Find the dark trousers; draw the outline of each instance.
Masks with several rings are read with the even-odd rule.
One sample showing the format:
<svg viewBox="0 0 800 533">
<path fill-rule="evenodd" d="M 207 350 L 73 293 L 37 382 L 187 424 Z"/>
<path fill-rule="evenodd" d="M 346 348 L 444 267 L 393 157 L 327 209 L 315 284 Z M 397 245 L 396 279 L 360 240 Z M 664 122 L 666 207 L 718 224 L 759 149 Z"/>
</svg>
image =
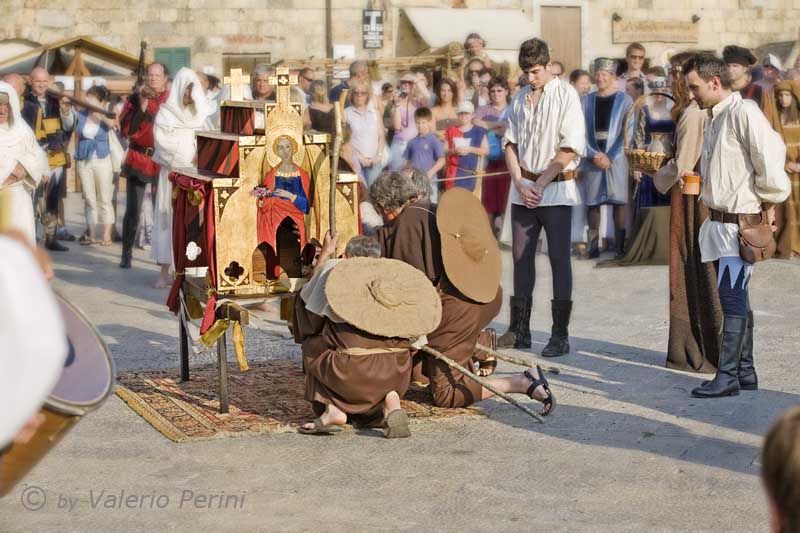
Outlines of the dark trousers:
<svg viewBox="0 0 800 533">
<path fill-rule="evenodd" d="M 571 247 L 571 206 L 550 206 L 531 209 L 517 204 L 511 206 L 512 238 L 512 252 L 514 263 L 514 295 L 518 297 L 532 297 L 536 279 L 535 258 L 537 243 L 542 229 L 544 229 L 547 239 L 548 255 L 552 271 L 554 299 L 571 300 L 572 288 Z"/>
<path fill-rule="evenodd" d="M 135 176 L 127 177 L 126 209 L 123 220 L 123 232 L 122 237 L 123 253 L 132 252 L 138 226 L 146 186 L 148 183 Z"/>
<path fill-rule="evenodd" d="M 714 263 L 718 276 L 718 293 L 723 315 L 730 315 L 743 317 L 747 315 L 750 310 L 749 293 L 749 283 L 752 267 L 744 262 L 738 257 L 724 257 Z"/>
</svg>

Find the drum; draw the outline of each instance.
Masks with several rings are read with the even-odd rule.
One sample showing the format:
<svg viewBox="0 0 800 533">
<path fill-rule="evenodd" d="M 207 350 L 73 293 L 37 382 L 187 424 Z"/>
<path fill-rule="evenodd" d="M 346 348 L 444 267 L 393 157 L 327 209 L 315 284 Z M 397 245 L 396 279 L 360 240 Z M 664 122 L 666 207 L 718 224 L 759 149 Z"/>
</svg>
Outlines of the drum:
<svg viewBox="0 0 800 533">
<path fill-rule="evenodd" d="M 0 498 L 8 493 L 67 433 L 83 416 L 99 407 L 114 390 L 114 366 L 107 347 L 98 332 L 78 308 L 68 302 L 59 294 L 55 293 L 66 327 L 69 351 L 60 378 L 41 410 L 44 420 L 29 443 L 23 444 L 12 444 L 0 458 Z"/>
</svg>

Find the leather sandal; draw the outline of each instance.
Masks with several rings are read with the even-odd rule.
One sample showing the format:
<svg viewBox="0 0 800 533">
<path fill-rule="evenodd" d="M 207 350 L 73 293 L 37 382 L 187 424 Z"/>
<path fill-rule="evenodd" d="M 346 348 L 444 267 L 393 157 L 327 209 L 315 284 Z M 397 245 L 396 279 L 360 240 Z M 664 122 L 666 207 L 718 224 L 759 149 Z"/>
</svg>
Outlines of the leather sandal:
<svg viewBox="0 0 800 533">
<path fill-rule="evenodd" d="M 340 432 L 344 429 L 341 425 L 324 425 L 319 417 L 313 421 L 313 427 L 309 428 L 299 427 L 297 431 L 301 434 L 312 435 L 329 435 Z"/>
<path fill-rule="evenodd" d="M 550 416 L 556 405 L 556 400 L 555 396 L 549 388 L 549 384 L 540 365 L 537 365 L 538 380 L 531 374 L 529 370 L 525 370 L 523 374 L 531 381 L 531 385 L 527 389 L 526 393 L 529 398 L 539 401 L 546 407 L 539 413 L 543 416 Z M 534 395 L 534 390 L 542 385 L 549 396 L 544 400 L 538 400 Z"/>
</svg>

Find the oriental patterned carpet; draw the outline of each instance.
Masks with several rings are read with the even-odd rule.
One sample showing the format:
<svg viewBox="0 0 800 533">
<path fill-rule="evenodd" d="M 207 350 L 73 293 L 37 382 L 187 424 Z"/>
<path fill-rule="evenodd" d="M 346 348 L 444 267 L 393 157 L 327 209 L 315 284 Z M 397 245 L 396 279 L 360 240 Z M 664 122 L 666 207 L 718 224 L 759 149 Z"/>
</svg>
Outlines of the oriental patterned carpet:
<svg viewBox="0 0 800 533">
<path fill-rule="evenodd" d="M 144 369 L 120 373 L 117 378 L 117 394 L 136 412 L 166 437 L 175 442 L 184 442 L 270 433 L 294 432 L 299 425 L 314 420 L 314 415 L 309 404 L 303 397 L 304 387 L 304 375 L 298 363 L 291 360 L 279 360 L 252 364 L 247 372 L 240 372 L 237 364 L 228 364 L 230 414 L 219 414 L 217 367 L 212 364 L 192 369 L 190 381 L 181 383 L 179 369 Z M 412 423 L 423 420 L 438 420 L 459 417 L 473 418 L 486 416 L 482 409 L 476 407 L 451 409 L 434 407 L 427 389 L 412 386 L 401 402 Z"/>
</svg>

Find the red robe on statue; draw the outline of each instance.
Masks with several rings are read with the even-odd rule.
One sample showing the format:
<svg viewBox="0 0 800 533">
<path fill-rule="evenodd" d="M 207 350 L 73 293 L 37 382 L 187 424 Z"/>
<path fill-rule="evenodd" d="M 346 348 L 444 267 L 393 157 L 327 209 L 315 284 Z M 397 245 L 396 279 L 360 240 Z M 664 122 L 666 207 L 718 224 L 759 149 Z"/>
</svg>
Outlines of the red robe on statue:
<svg viewBox="0 0 800 533">
<path fill-rule="evenodd" d="M 295 223 L 299 231 L 300 249 L 304 248 L 307 242 L 306 237 L 304 214 L 289 200 L 273 196 L 274 197 L 262 198 L 258 213 L 257 229 L 259 242 L 265 242 L 271 246 L 272 250 L 277 252 L 277 230 L 283 220 L 289 218 Z M 294 165 L 300 178 L 303 190 L 308 199 L 310 194 L 310 178 L 304 170 Z M 275 188 L 275 179 L 278 168 L 277 166 L 268 172 L 264 179 L 263 186 L 271 190 Z"/>
</svg>

